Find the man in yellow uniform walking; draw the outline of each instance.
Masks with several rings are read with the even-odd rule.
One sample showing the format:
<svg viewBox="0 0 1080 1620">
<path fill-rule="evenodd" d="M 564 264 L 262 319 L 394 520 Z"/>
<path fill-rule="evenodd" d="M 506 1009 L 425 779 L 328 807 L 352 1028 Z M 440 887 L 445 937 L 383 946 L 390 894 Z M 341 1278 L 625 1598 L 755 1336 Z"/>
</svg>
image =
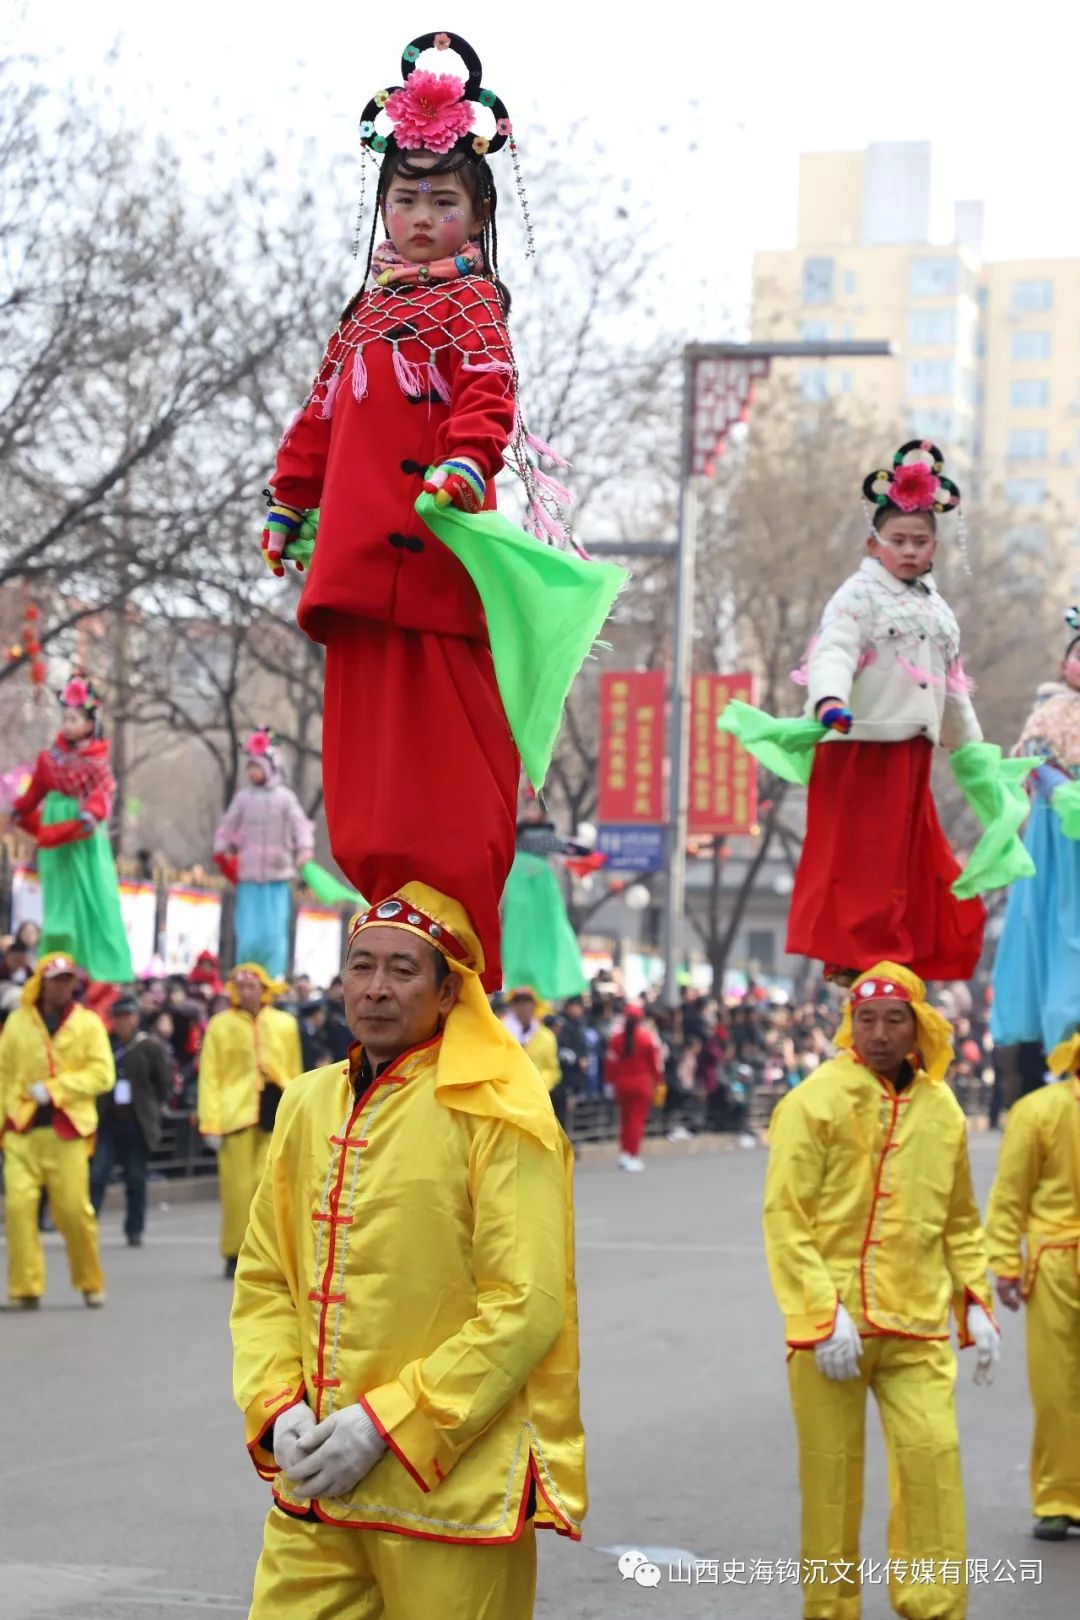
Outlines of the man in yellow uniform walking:
<svg viewBox="0 0 1080 1620">
<path fill-rule="evenodd" d="M 116 1072 L 108 1035 L 100 1017 L 75 1001 L 79 970 L 69 950 L 45 952 L 22 992 L 21 1004 L 8 1018 L 0 1035 L 0 1122 L 3 1126 L 5 1211 L 8 1251 L 8 1297 L 10 1308 L 37 1308 L 45 1289 L 45 1260 L 37 1224 L 42 1190 L 48 1193 L 49 1208 L 66 1247 L 72 1284 L 92 1308 L 105 1304 L 105 1289 L 99 1254 L 97 1222 L 90 1199 L 89 1160 L 97 1124 L 96 1097 L 113 1089 Z"/>
<path fill-rule="evenodd" d="M 232 1313 L 235 1396 L 246 1417 L 249 1452 L 274 1494 L 255 1583 L 251 1620 L 327 1620 L 344 1615 L 413 1620 L 526 1620 L 533 1614 L 538 1526 L 578 1539 L 585 1510 L 584 1443 L 580 1420 L 570 1150 L 533 1063 L 491 1012 L 480 982 L 484 953 L 466 910 L 431 887 L 411 882 L 353 922 L 344 981 L 347 1017 L 357 1042 L 348 1062 L 314 1070 L 287 1091 L 240 1257 Z"/>
<path fill-rule="evenodd" d="M 1052 1051 L 1049 1066 L 1062 1079 L 1020 1098 L 1010 1110 L 986 1223 L 991 1263 L 1001 1303 L 1014 1312 L 1025 1302 L 1028 1378 L 1035 1419 L 1031 1461 L 1031 1487 L 1036 1539 L 1063 1540 L 1071 1527 L 1080 1528 L 1080 1034 Z"/>
<path fill-rule="evenodd" d="M 860 1613 L 859 1550 L 867 1388 L 877 1399 L 888 1454 L 891 1512 L 888 1530 L 889 1592 L 894 1610 L 909 1620 L 961 1620 L 967 1611 L 964 1508 L 954 1396 L 956 1361 L 949 1342 L 948 1317 L 951 1302 L 961 1346 L 976 1346 L 975 1382 L 990 1383 L 998 1356 L 998 1332 L 992 1319 L 986 1244 L 971 1186 L 964 1115 L 944 1079 L 952 1054 L 949 1025 L 926 1001 L 924 984 L 910 970 L 885 960 L 857 978 L 836 1039 L 841 1052 L 785 1097 L 772 1117 L 764 1215 L 766 1250 L 773 1287 L 786 1321 L 789 1384 L 799 1444 L 802 1503 L 803 1613 L 807 1620 L 856 1620 Z"/>
<path fill-rule="evenodd" d="M 222 1214 L 221 1245 L 227 1279 L 233 1277 L 251 1203 L 263 1167 L 279 1103 L 285 1086 L 303 1071 L 299 1025 L 293 1016 L 270 1005 L 278 987 L 258 963 L 241 963 L 231 973 L 227 987 L 233 1006 L 215 1015 L 208 1024 L 200 1058 L 197 1108 L 200 1134 L 217 1153 Z"/>
</svg>

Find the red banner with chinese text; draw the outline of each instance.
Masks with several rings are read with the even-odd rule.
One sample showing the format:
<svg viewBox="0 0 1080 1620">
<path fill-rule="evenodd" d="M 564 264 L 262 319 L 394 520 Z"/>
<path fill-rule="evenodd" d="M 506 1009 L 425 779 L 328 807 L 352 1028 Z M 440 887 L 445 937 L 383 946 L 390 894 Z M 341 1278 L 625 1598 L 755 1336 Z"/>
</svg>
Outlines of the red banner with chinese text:
<svg viewBox="0 0 1080 1620">
<path fill-rule="evenodd" d="M 661 824 L 665 821 L 664 784 L 666 680 L 662 671 L 603 673 L 600 685 L 600 752 L 597 820 L 602 823 L 633 824 Z"/>
<path fill-rule="evenodd" d="M 752 704 L 754 680 L 748 672 L 730 675 L 698 674 L 692 675 L 689 758 L 688 831 L 692 834 L 734 835 L 747 834 L 757 822 L 757 786 L 756 763 L 731 735 L 717 730 L 716 720 L 733 697 Z"/>
</svg>

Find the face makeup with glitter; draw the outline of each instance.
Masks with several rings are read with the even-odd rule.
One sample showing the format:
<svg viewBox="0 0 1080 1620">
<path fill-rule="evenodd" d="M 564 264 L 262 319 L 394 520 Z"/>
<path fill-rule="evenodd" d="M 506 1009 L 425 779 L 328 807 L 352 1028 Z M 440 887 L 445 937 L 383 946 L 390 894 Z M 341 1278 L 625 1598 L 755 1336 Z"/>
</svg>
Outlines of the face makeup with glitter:
<svg viewBox="0 0 1080 1620">
<path fill-rule="evenodd" d="M 480 230 L 469 194 L 459 174 L 448 173 L 420 179 L 396 176 L 389 186 L 383 211 L 385 225 L 394 247 L 411 263 L 431 263 L 456 255 Z"/>
</svg>

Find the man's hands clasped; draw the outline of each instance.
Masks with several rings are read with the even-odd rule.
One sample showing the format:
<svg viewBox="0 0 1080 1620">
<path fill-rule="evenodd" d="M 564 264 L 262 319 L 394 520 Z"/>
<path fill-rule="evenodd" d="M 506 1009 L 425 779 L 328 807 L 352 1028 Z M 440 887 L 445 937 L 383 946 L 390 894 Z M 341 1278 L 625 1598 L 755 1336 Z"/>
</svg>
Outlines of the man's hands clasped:
<svg viewBox="0 0 1080 1620">
<path fill-rule="evenodd" d="M 361 1482 L 385 1453 L 388 1446 L 361 1405 L 353 1404 L 342 1408 L 318 1424 L 307 1403 L 299 1403 L 278 1417 L 274 1429 L 274 1455 L 278 1465 L 286 1475 L 295 1495 L 305 1499 L 342 1497 Z"/>
</svg>

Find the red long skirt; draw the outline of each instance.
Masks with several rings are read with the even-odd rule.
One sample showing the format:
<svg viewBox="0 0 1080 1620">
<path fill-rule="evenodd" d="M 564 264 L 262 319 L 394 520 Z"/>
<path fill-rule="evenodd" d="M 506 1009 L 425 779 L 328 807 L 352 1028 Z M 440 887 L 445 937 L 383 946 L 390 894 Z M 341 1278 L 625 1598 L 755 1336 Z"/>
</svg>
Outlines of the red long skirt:
<svg viewBox="0 0 1080 1620">
<path fill-rule="evenodd" d="M 469 638 L 403 629 L 371 621 L 336 616 L 326 643 L 322 778 L 332 855 L 350 881 L 373 903 L 410 881 L 426 882 L 467 907 L 485 954 L 484 988 L 491 990 L 501 985 L 499 902 L 514 857 L 519 761 L 500 700 L 489 648 Z"/>
<path fill-rule="evenodd" d="M 973 974 L 981 952 L 986 913 L 981 899 L 957 900 L 949 890 L 960 870 L 941 829 L 929 785 L 933 748 L 927 739 L 917 738 L 897 743 L 837 742 L 817 747 L 807 802 L 807 831 L 795 883 L 787 935 L 787 952 L 862 972 L 884 958 L 896 961 L 928 980 L 967 980 Z"/>
</svg>

